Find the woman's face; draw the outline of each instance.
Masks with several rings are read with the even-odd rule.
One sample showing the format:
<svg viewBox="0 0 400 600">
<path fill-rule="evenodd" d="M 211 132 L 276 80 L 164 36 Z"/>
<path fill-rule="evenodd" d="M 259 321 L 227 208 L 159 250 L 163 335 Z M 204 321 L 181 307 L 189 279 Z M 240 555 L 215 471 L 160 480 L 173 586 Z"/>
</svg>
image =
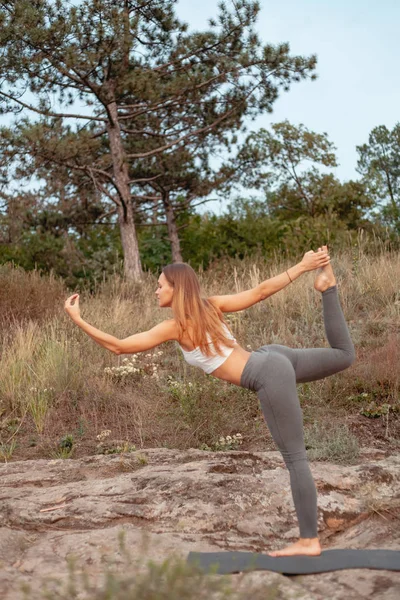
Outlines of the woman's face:
<svg viewBox="0 0 400 600">
<path fill-rule="evenodd" d="M 158 280 L 158 287 L 155 293 L 158 299 L 159 307 L 169 307 L 171 306 L 174 290 L 162 272 Z"/>
</svg>

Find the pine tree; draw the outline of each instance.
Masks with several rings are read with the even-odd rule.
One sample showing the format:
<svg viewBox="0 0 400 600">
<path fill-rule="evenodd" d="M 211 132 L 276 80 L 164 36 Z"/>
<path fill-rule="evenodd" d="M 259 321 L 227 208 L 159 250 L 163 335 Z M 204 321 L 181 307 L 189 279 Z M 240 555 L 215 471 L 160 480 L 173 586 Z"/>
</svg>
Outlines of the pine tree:
<svg viewBox="0 0 400 600">
<path fill-rule="evenodd" d="M 363 180 L 378 206 L 381 206 L 381 212 L 384 222 L 395 228 L 399 233 L 400 229 L 400 123 L 397 123 L 391 132 L 386 126 L 378 126 L 370 132 L 368 143 L 357 147 L 359 155 L 357 170 L 363 176 Z"/>
<path fill-rule="evenodd" d="M 265 110 L 270 111 L 281 89 L 288 90 L 292 82 L 315 75 L 316 57 L 291 56 L 288 44 L 263 45 L 253 29 L 260 8 L 258 1 L 238 0 L 228 5 L 222 2 L 216 19 L 210 21 L 208 31 L 190 33 L 174 14 L 174 0 L 83 0 L 75 5 L 62 0 L 0 1 L 0 68 L 2 76 L 0 87 L 1 113 L 14 112 L 16 120 L 11 132 L 3 129 L 3 160 L 22 159 L 32 152 L 39 170 L 53 161 L 71 171 L 81 171 L 116 209 L 124 254 L 124 274 L 134 281 L 142 276 L 135 226 L 135 205 L 132 189 L 138 182 L 130 178 L 130 165 L 182 145 L 195 138 L 200 139 L 212 130 L 219 133 L 221 141 L 228 141 L 243 126 L 245 119 Z M 141 141 L 131 153 L 127 140 L 134 135 Z M 38 116 L 37 122 L 28 121 L 26 114 Z"/>
</svg>

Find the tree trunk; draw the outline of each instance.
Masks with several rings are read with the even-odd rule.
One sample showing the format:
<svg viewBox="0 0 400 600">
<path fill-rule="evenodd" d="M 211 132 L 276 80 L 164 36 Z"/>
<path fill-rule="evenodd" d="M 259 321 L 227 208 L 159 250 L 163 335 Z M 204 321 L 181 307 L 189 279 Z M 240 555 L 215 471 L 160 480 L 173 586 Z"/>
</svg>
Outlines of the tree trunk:
<svg viewBox="0 0 400 600">
<path fill-rule="evenodd" d="M 107 106 L 111 119 L 107 125 L 113 166 L 114 179 L 117 186 L 119 195 L 118 214 L 118 220 L 120 228 L 122 245 L 124 257 L 124 276 L 127 280 L 134 281 L 139 281 L 142 277 L 142 270 L 133 212 L 131 193 L 129 183 L 129 175 L 126 154 L 122 142 L 120 128 L 118 120 L 117 107 L 115 100 Z"/>
<path fill-rule="evenodd" d="M 170 201 L 169 195 L 169 191 L 162 191 L 162 198 L 167 220 L 168 234 L 169 240 L 171 244 L 172 259 L 174 263 L 179 262 L 183 262 L 181 251 L 180 244 L 174 211 Z"/>
<path fill-rule="evenodd" d="M 384 172 L 385 172 L 388 189 L 389 192 L 390 200 L 396 220 L 400 219 L 399 218 L 399 207 L 396 200 L 391 181 L 390 175 L 390 171 L 384 167 Z"/>
<path fill-rule="evenodd" d="M 142 277 L 142 271 L 139 253 L 135 224 L 134 222 L 132 206 L 128 205 L 126 212 L 122 207 L 118 207 L 118 223 L 119 225 L 124 258 L 124 279 L 131 281 L 140 281 Z"/>
</svg>

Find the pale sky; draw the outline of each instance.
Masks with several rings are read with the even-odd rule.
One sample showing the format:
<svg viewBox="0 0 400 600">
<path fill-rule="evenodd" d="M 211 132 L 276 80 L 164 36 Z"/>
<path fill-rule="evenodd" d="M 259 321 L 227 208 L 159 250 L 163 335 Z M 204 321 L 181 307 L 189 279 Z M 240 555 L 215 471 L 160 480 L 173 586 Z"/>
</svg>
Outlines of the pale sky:
<svg viewBox="0 0 400 600">
<path fill-rule="evenodd" d="M 400 0 L 260 0 L 261 10 L 256 29 L 264 42 L 272 43 L 289 42 L 292 54 L 308 55 L 315 53 L 318 57 L 318 80 L 314 82 L 304 81 L 293 85 L 289 93 L 283 93 L 274 105 L 274 113 L 261 116 L 250 127 L 254 130 L 287 119 L 296 126 L 301 123 L 318 133 L 326 132 L 337 148 L 337 155 L 340 165 L 336 170 L 336 175 L 343 181 L 359 177 L 356 171 L 357 157 L 356 146 L 367 142 L 370 131 L 378 125 L 385 125 L 391 129 L 400 119 Z M 207 19 L 217 14 L 216 0 L 178 0 L 177 14 L 195 29 L 201 29 L 207 26 Z"/>
</svg>

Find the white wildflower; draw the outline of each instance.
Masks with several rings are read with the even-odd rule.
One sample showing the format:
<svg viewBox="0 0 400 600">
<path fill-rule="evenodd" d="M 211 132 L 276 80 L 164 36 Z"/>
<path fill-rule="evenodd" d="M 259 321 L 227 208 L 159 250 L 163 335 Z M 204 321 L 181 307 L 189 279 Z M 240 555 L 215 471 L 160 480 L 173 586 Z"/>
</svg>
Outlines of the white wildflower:
<svg viewBox="0 0 400 600">
<path fill-rule="evenodd" d="M 97 439 L 101 441 L 102 440 L 109 436 L 111 434 L 111 430 L 102 430 L 101 433 L 96 436 Z"/>
</svg>

